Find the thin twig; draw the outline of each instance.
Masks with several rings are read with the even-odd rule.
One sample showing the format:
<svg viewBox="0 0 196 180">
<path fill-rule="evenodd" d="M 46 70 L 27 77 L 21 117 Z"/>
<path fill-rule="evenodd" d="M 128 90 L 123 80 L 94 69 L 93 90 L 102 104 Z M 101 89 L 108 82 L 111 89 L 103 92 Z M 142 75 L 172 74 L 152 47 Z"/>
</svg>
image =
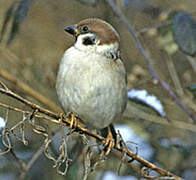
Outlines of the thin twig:
<svg viewBox="0 0 196 180">
<path fill-rule="evenodd" d="M 10 149 L 10 152 L 15 159 L 17 161 L 21 168 L 20 171 L 23 172 L 25 171 L 27 166 L 26 165 L 16 154 L 13 150 L 14 149 Z"/>
<path fill-rule="evenodd" d="M 175 128 L 179 128 L 180 130 L 184 130 L 192 132 L 196 132 L 196 125 L 194 124 L 181 121 L 172 120 L 172 123 L 170 123 L 164 120 L 164 118 L 159 116 L 148 113 L 136 107 L 129 103 L 128 102 L 126 109 L 126 110 L 123 115 L 123 119 L 126 123 L 126 121 L 130 122 L 130 119 L 133 119 L 135 117 L 155 123 L 158 123 L 163 125 L 168 126 Z"/>
<path fill-rule="evenodd" d="M 31 102 L 15 93 L 10 90 L 6 90 L 2 88 L 0 88 L 0 92 L 6 95 L 18 100 L 28 106 L 34 110 L 38 109 L 38 112 L 42 113 L 50 117 L 51 118 L 48 118 L 44 117 L 44 118 L 53 122 L 57 124 L 63 125 L 67 125 L 70 126 L 71 122 L 68 118 L 63 118 L 61 114 L 58 114 L 41 107 L 40 106 L 36 104 Z M 77 128 L 88 135 L 89 135 L 101 141 L 103 141 L 105 138 L 102 137 L 97 134 L 90 131 L 88 131 L 82 123 L 78 122 L 77 123 Z M 54 119 L 49 119 L 52 118 Z"/>
<path fill-rule="evenodd" d="M 33 89 L 23 82 L 17 79 L 9 73 L 6 71 L 2 69 L 0 69 L 0 76 L 5 79 L 12 83 L 16 86 L 23 90 L 25 92 L 33 97 L 40 102 L 53 110 L 57 112 L 62 112 L 62 110 L 50 100 Z"/>
<path fill-rule="evenodd" d="M 106 0 L 106 2 L 110 5 L 113 10 L 121 20 L 128 29 L 134 39 L 135 40 L 137 49 L 140 51 L 144 58 L 146 62 L 151 74 L 153 78 L 157 80 L 163 88 L 167 91 L 170 96 L 175 102 L 177 104 L 189 115 L 189 117 L 195 121 L 196 121 L 196 115 L 192 113 L 190 109 L 183 103 L 181 101 L 175 94 L 171 89 L 169 85 L 163 80 L 160 77 L 153 67 L 151 63 L 151 60 L 149 56 L 144 48 L 141 43 L 134 28 L 131 24 L 130 22 L 124 15 L 116 5 L 113 0 Z"/>
<path fill-rule="evenodd" d="M 45 148 L 45 144 L 43 144 L 36 152 L 26 166 L 26 167 L 22 173 L 20 175 L 19 179 L 22 180 L 25 178 L 27 172 L 31 169 L 34 164 L 42 154 L 44 152 Z M 59 131 L 61 127 L 59 128 L 57 128 L 54 133 L 50 133 L 52 134 L 52 137 L 50 138 L 54 138 L 54 136 L 55 136 L 58 131 L 59 133 Z"/>
<path fill-rule="evenodd" d="M 159 29 L 159 28 L 171 25 L 173 21 L 169 20 L 167 21 L 165 21 L 161 23 L 151 27 L 141 29 L 139 32 L 140 34 L 145 33 L 153 29 Z"/>
<path fill-rule="evenodd" d="M 55 118 L 59 118 L 60 117 L 56 114 L 46 109 L 41 107 L 38 105 L 31 102 L 26 99 L 25 99 L 18 95 L 14 93 L 10 90 L 5 90 L 7 89 L 0 88 L 0 92 L 14 98 L 23 103 L 27 105 L 33 109 L 34 110 L 38 109 L 39 111 L 40 112 L 45 114 L 51 117 Z"/>
<path fill-rule="evenodd" d="M 166 59 L 166 63 L 170 74 L 170 76 L 173 81 L 177 94 L 181 97 L 185 96 L 184 95 L 184 92 L 181 84 L 177 73 L 176 70 L 176 69 L 172 60 L 171 55 L 170 57 L 167 53 L 167 58 L 164 59 Z"/>
<path fill-rule="evenodd" d="M 186 57 L 193 69 L 196 74 L 196 60 L 194 56 L 194 58 L 188 55 L 186 55 Z"/>
<path fill-rule="evenodd" d="M 65 126 L 70 126 L 71 122 L 70 119 L 66 118 L 65 118 L 61 115 L 59 115 L 41 107 L 25 99 L 8 89 L 6 90 L 2 88 L 0 88 L 0 92 L 15 99 L 16 99 L 25 104 L 33 109 L 36 109 L 38 113 L 35 114 L 35 116 L 40 112 L 50 117 L 49 119 L 51 118 L 55 119 L 51 122 L 54 122 L 60 125 Z M 158 167 L 142 158 L 130 150 L 126 148 L 122 148 L 120 144 L 118 144 L 113 148 L 115 149 L 123 154 L 125 153 L 128 156 L 139 162 L 144 166 L 148 167 L 151 169 L 156 171 L 165 176 L 172 176 L 176 178 L 174 179 L 181 179 L 181 178 L 163 169 Z M 92 132 L 86 128 L 85 127 L 82 123 L 78 122 L 76 125 L 75 130 L 81 133 L 83 133 L 95 138 L 96 139 L 104 144 L 105 142 L 105 138 L 93 132 Z"/>
</svg>

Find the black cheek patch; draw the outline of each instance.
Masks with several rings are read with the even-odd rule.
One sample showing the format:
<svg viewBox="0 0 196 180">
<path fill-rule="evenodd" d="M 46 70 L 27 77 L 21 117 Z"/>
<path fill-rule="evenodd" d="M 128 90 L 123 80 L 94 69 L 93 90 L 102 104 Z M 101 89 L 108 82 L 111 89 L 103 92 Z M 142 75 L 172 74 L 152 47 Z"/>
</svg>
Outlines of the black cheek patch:
<svg viewBox="0 0 196 180">
<path fill-rule="evenodd" d="M 95 42 L 94 38 L 90 37 L 87 37 L 83 39 L 83 44 L 86 45 L 91 45 L 96 44 L 93 42 Z"/>
</svg>

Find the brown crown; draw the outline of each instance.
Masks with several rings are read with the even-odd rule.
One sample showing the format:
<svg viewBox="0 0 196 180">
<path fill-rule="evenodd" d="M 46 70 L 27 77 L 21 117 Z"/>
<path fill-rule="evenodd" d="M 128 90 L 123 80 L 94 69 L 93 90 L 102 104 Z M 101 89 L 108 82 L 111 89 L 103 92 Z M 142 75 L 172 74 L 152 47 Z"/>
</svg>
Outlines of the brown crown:
<svg viewBox="0 0 196 180">
<path fill-rule="evenodd" d="M 80 21 L 77 25 L 77 27 L 82 26 L 87 26 L 90 32 L 94 33 L 99 37 L 100 41 L 99 45 L 115 43 L 117 42 L 118 44 L 120 41 L 119 35 L 118 34 L 114 28 L 111 25 L 104 21 L 100 19 L 92 18 L 88 19 L 87 19 Z"/>
</svg>

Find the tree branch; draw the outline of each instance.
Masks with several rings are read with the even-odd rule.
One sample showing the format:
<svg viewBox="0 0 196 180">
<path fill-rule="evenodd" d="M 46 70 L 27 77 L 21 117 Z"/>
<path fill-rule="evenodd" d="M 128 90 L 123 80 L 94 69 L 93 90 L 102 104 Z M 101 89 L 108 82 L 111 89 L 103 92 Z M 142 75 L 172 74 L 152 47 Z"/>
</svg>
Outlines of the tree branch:
<svg viewBox="0 0 196 180">
<path fill-rule="evenodd" d="M 7 80 L 23 90 L 25 92 L 33 97 L 37 100 L 51 109 L 57 112 L 61 112 L 62 110 L 50 100 L 33 89 L 26 84 L 17 79 L 9 73 L 2 69 L 0 69 L 0 76 L 6 80 Z"/>
<path fill-rule="evenodd" d="M 137 49 L 140 51 L 146 62 L 150 72 L 153 78 L 157 80 L 163 88 L 167 91 L 170 96 L 175 102 L 177 104 L 185 111 L 190 118 L 196 122 L 196 115 L 192 113 L 192 111 L 183 103 L 182 102 L 175 94 L 171 89 L 169 85 L 163 80 L 160 77 L 156 71 L 153 67 L 151 63 L 150 57 L 149 56 L 144 48 L 141 43 L 134 28 L 130 23 L 130 22 L 124 15 L 116 5 L 113 0 L 106 0 L 106 1 L 111 7 L 117 16 L 119 16 L 119 17 L 123 23 L 128 29 L 134 39 L 135 40 Z"/>
<path fill-rule="evenodd" d="M 28 106 L 34 110 L 38 111 L 37 112 L 37 113 L 33 115 L 36 117 L 42 117 L 47 120 L 48 120 L 51 122 L 58 124 L 62 126 L 66 126 L 70 127 L 71 121 L 68 117 L 65 117 L 60 114 L 60 115 L 50 111 L 35 104 L 16 94 L 7 88 L 6 89 L 0 88 L 0 92 L 17 100 L 23 103 Z M 149 168 L 149 169 L 157 171 L 159 173 L 164 176 L 169 176 L 173 177 L 177 180 L 179 180 L 183 179 L 175 175 L 170 172 L 158 167 L 158 166 L 155 165 L 142 158 L 136 154 L 132 152 L 132 151 L 125 147 L 119 142 L 114 148 L 116 150 L 123 154 L 127 154 L 126 159 L 128 162 L 130 158 L 132 158 L 137 161 L 141 163 L 144 166 Z M 78 122 L 77 123 L 75 128 L 74 126 L 74 130 L 78 132 L 83 133 L 92 137 L 93 137 L 104 144 L 105 142 L 105 138 L 87 129 L 82 123 Z M 9 107 L 9 109 L 14 110 L 15 110 L 18 112 L 20 111 L 19 108 Z M 2 106 L 2 107 L 6 108 L 6 105 Z M 31 112 L 25 111 L 26 112 L 30 113 Z M 43 114 L 44 116 L 40 115 Z M 79 117 L 78 120 L 80 120 Z"/>
</svg>

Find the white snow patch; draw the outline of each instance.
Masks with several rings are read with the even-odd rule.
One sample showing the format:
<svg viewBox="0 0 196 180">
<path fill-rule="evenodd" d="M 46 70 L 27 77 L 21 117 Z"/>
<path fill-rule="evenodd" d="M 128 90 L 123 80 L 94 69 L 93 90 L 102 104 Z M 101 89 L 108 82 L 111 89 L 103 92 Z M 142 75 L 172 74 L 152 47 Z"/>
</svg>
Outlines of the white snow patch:
<svg viewBox="0 0 196 180">
<path fill-rule="evenodd" d="M 6 125 L 5 121 L 1 116 L 0 118 L 0 129 L 4 129 Z"/>
<path fill-rule="evenodd" d="M 132 176 L 118 176 L 114 173 L 109 171 L 105 173 L 102 179 L 103 180 L 138 180 L 134 177 Z"/>
<path fill-rule="evenodd" d="M 131 89 L 133 90 L 129 90 L 127 94 L 128 98 L 137 100 L 144 103 L 149 106 L 153 108 L 156 111 L 163 117 L 167 116 L 166 115 L 165 110 L 164 112 L 164 108 L 161 102 L 160 103 L 160 99 L 159 101 L 156 96 L 152 95 L 151 95 L 145 90 L 141 90 Z"/>
</svg>

